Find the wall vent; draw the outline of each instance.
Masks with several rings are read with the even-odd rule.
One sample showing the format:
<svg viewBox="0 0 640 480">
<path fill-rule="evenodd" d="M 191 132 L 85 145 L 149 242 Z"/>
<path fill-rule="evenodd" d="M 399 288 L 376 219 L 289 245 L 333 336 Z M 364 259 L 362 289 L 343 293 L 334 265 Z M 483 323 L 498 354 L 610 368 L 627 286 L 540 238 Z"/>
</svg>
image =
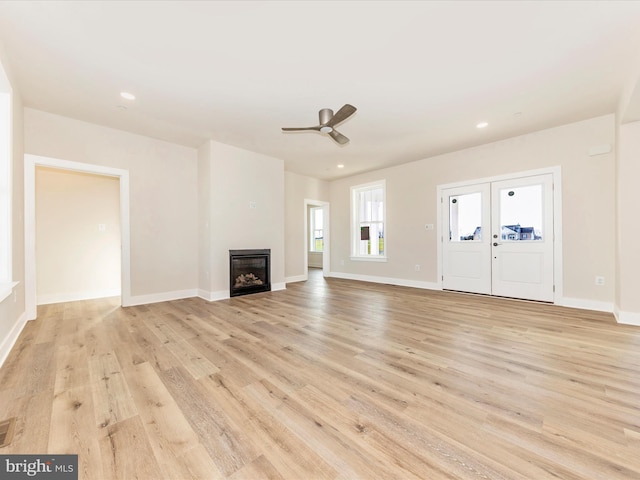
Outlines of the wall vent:
<svg viewBox="0 0 640 480">
<path fill-rule="evenodd" d="M 4 447 L 10 444 L 13 439 L 15 429 L 16 417 L 13 417 L 9 419 L 0 422 L 0 448 Z"/>
</svg>

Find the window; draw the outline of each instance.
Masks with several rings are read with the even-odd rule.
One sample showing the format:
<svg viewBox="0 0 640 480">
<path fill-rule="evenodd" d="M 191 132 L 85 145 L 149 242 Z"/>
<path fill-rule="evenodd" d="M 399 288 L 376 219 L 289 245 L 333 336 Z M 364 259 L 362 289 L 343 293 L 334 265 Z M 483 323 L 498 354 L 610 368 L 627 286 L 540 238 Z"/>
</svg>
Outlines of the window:
<svg viewBox="0 0 640 480">
<path fill-rule="evenodd" d="M 480 192 L 474 192 L 474 193 L 458 195 L 449 197 L 449 213 L 450 219 L 449 223 L 450 227 L 449 238 L 451 242 L 474 241 L 482 241 L 482 201 Z"/>
<path fill-rule="evenodd" d="M 11 128 L 12 124 L 11 86 L 2 67 L 0 64 L 0 302 L 10 294 L 12 287 L 12 270 L 11 266 L 12 254 L 11 245 L 12 241 L 11 214 L 11 186 L 12 132 Z"/>
<path fill-rule="evenodd" d="M 386 185 L 384 180 L 351 188 L 352 198 L 352 259 L 359 260 L 371 260 L 386 261 L 385 227 L 386 217 Z"/>
<path fill-rule="evenodd" d="M 543 223 L 543 184 L 535 184 L 526 186 L 504 189 L 500 189 L 500 221 L 502 232 L 502 240 L 512 240 L 517 241 L 526 240 L 543 241 L 543 235 L 542 227 Z"/>
<path fill-rule="evenodd" d="M 323 207 L 312 207 L 309 209 L 310 217 L 310 241 L 309 252 L 323 252 L 324 246 L 323 242 L 324 238 L 323 227 Z"/>
</svg>

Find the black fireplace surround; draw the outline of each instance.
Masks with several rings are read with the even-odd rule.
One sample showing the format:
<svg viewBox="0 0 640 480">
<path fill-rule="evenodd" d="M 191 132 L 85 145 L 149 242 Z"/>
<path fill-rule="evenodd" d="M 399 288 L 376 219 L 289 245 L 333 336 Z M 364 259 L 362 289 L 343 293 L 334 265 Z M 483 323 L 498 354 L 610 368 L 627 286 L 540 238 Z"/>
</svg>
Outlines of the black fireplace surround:
<svg viewBox="0 0 640 480">
<path fill-rule="evenodd" d="M 230 295 L 231 297 L 261 292 L 271 291 L 270 274 L 270 249 L 256 249 L 254 250 L 229 250 L 230 264 Z"/>
</svg>

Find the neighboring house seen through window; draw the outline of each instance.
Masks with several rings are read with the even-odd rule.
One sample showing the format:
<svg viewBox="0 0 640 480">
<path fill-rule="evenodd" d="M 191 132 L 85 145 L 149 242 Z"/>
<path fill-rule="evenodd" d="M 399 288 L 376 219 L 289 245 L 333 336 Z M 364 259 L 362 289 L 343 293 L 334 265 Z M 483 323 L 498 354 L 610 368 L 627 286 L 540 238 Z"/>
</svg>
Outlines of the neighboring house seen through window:
<svg viewBox="0 0 640 480">
<path fill-rule="evenodd" d="M 351 188 L 352 217 L 352 245 L 351 258 L 355 260 L 371 260 L 386 261 L 385 227 L 386 223 L 386 184 L 383 180 L 364 185 L 356 186 Z"/>
</svg>

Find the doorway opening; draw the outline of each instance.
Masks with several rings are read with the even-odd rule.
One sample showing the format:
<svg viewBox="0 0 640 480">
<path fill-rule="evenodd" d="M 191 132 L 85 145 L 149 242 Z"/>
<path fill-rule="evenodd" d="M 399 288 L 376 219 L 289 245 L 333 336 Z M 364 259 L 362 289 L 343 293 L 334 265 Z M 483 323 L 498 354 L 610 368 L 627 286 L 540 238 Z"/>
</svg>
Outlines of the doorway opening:
<svg viewBox="0 0 640 480">
<path fill-rule="evenodd" d="M 37 166 L 36 171 L 36 292 L 38 305 L 121 296 L 121 267 L 119 179 L 115 177 Z"/>
<path fill-rule="evenodd" d="M 548 302 L 552 302 L 561 297 L 562 274 L 560 169 L 556 168 L 437 187 L 440 203 L 439 219 L 440 241 L 438 246 L 439 277 L 442 289 Z"/>
<path fill-rule="evenodd" d="M 129 197 L 129 172 L 124 170 L 27 154 L 25 158 L 25 292 L 27 320 L 34 320 L 37 316 L 36 247 L 36 167 L 47 167 L 55 169 L 103 176 L 116 177 L 119 181 L 119 204 L 120 214 L 119 223 L 121 252 L 120 257 L 120 276 L 121 306 L 129 306 L 131 301 L 130 262 L 130 246 Z M 96 226 L 99 230 L 101 225 Z"/>
<path fill-rule="evenodd" d="M 328 276 L 330 267 L 330 251 L 329 247 L 330 243 L 330 218 L 329 220 L 330 211 L 328 202 L 305 199 L 304 204 L 305 211 L 304 220 L 305 229 L 304 242 L 304 272 L 305 280 L 308 279 L 309 271 L 322 270 L 324 276 Z"/>
</svg>

